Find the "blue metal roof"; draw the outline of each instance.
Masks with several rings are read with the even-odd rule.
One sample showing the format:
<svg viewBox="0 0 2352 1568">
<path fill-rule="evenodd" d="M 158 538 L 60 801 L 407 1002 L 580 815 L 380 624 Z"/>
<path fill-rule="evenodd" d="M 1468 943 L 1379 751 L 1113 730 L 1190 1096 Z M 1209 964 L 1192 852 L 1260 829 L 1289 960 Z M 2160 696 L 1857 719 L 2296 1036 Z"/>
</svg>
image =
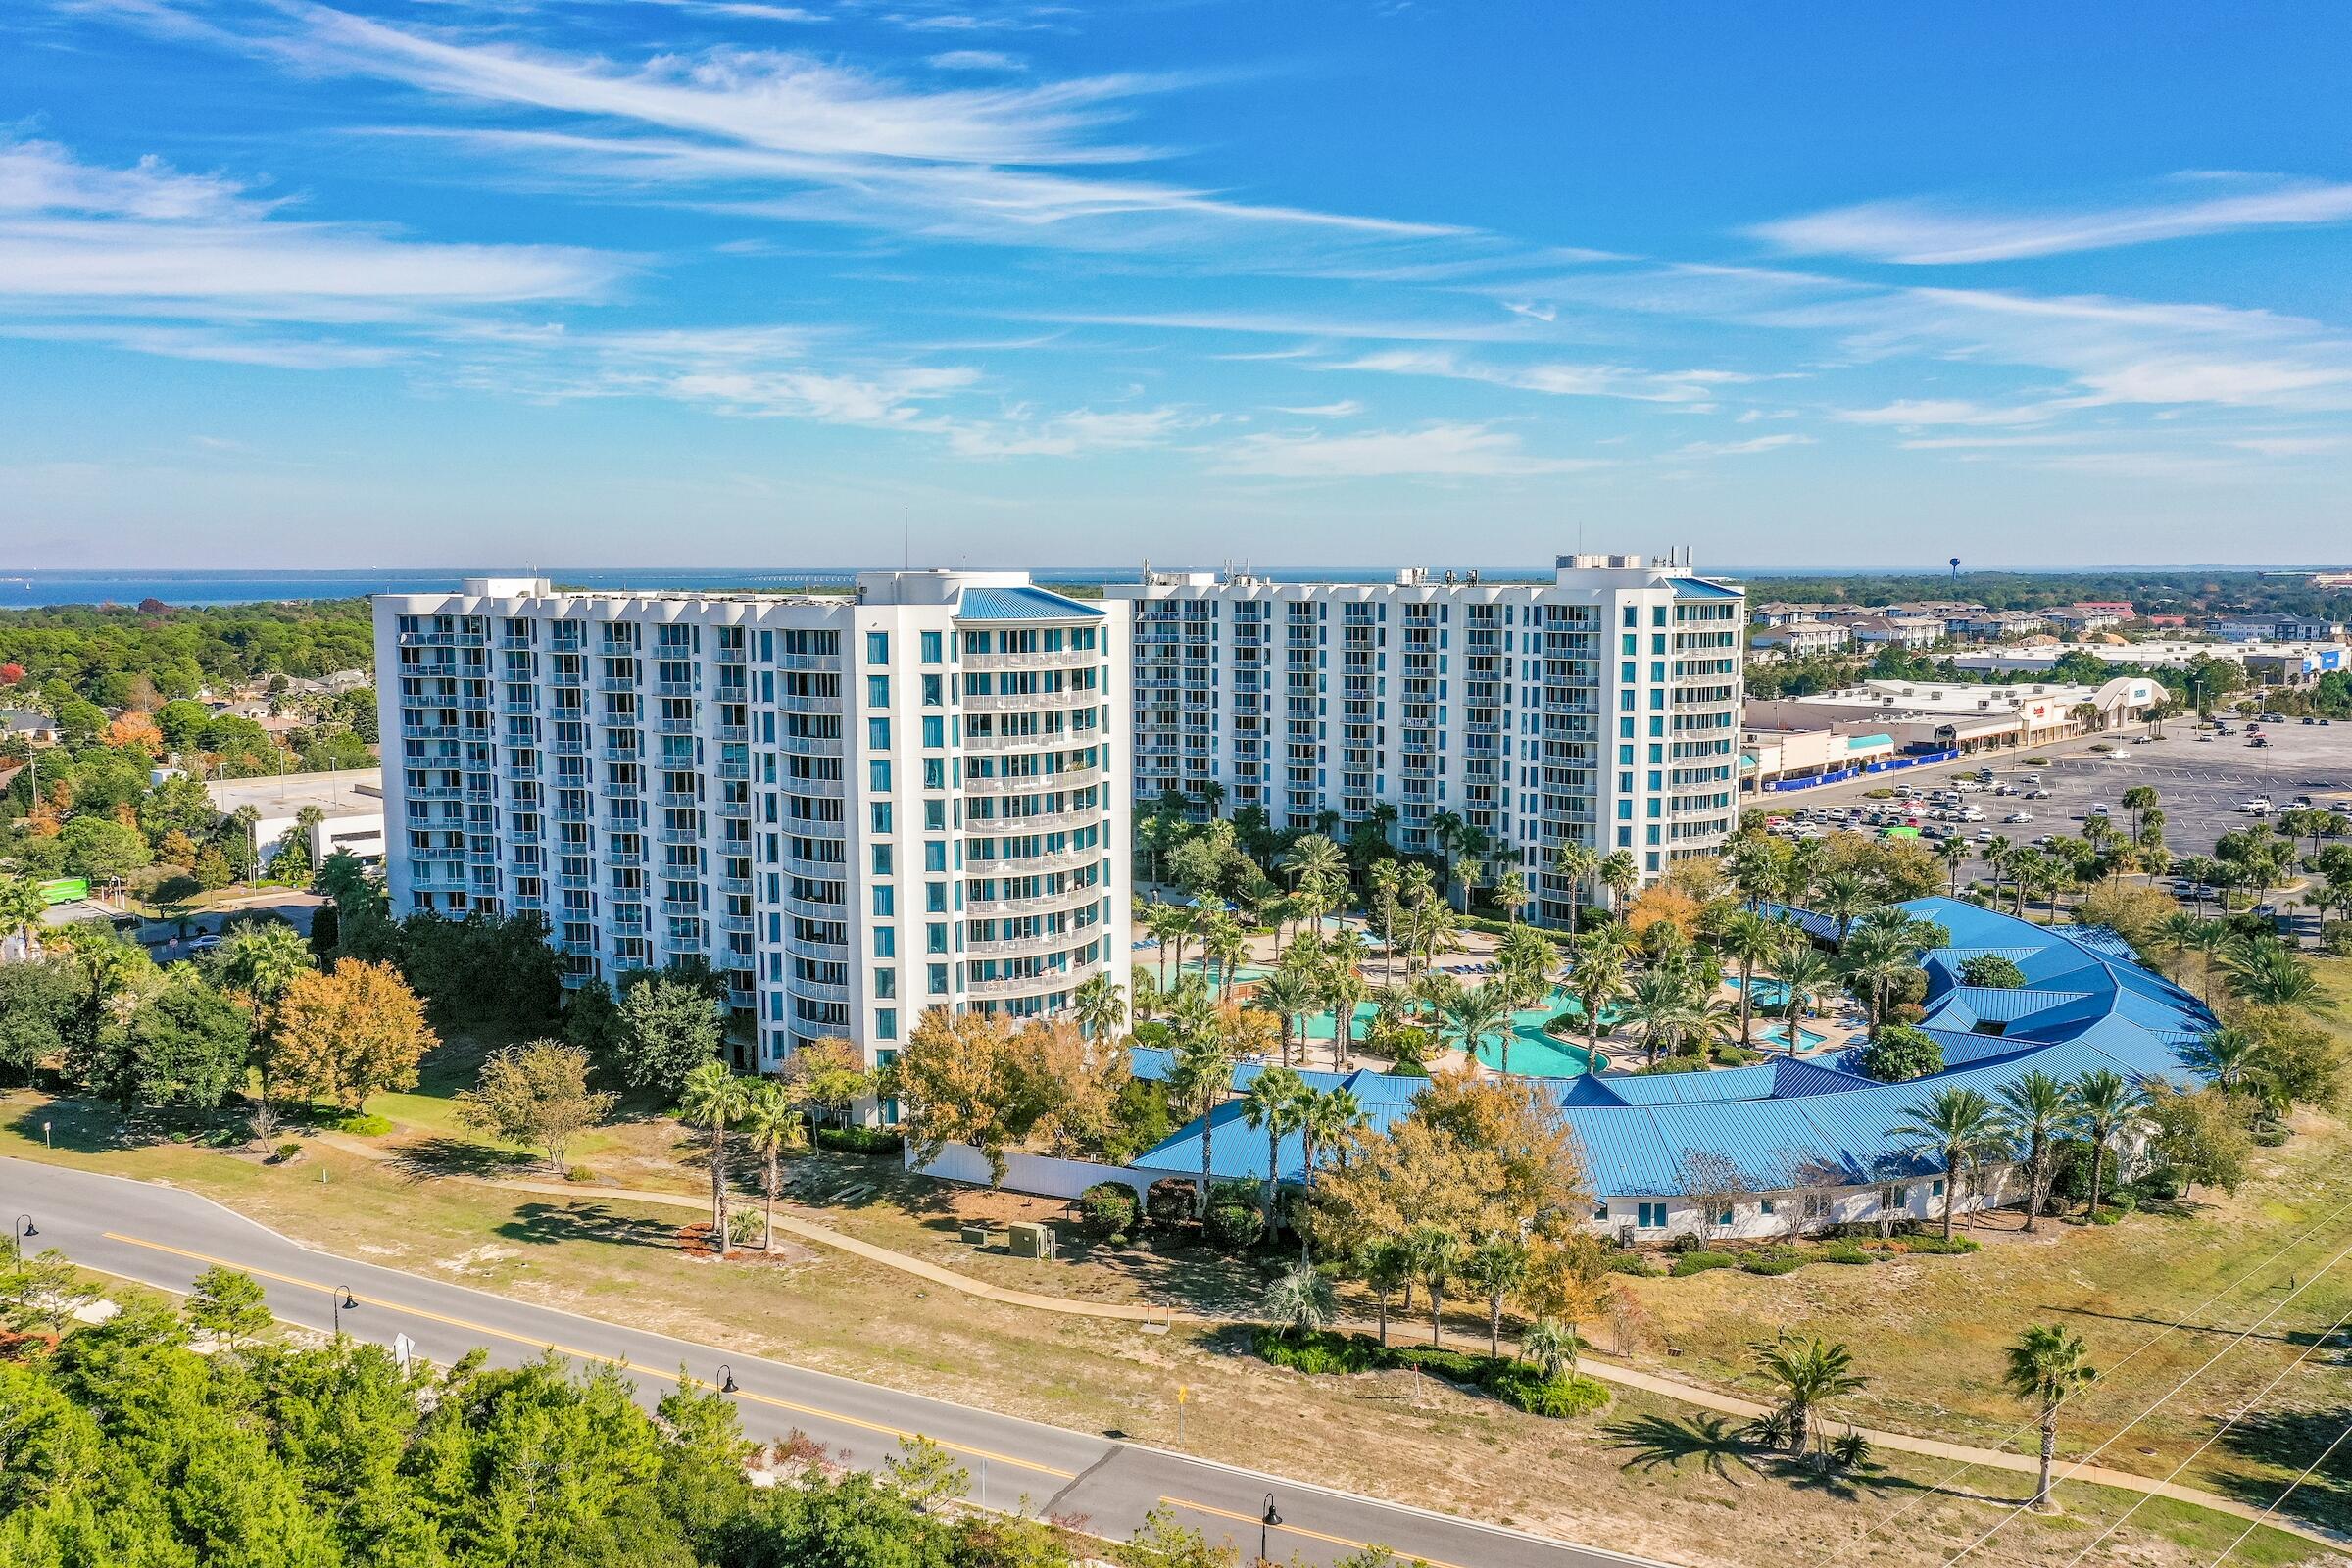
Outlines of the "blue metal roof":
<svg viewBox="0 0 2352 1568">
<path fill-rule="evenodd" d="M 1976 906 L 1936 897 L 1904 906 L 1911 913 L 1950 929 L 1955 945 L 1931 956 L 1926 1029 L 1944 1050 L 1944 1071 L 1909 1083 L 1880 1084 L 1836 1065 L 1788 1058 L 1718 1072 L 1529 1080 L 1554 1102 L 1583 1149 L 1593 1192 L 1606 1199 L 1669 1197 L 1681 1191 L 1678 1169 L 1691 1151 L 1728 1156 L 1752 1188 L 1764 1191 L 1906 1178 L 1936 1170 L 1936 1157 L 1894 1133 L 1931 1091 L 1949 1085 L 1994 1094 L 2026 1072 L 2039 1070 L 2063 1080 L 2099 1068 L 2140 1077 L 2187 1077 L 2178 1048 L 2215 1027 L 2213 1016 L 2193 996 L 2117 954 L 2097 934 L 2043 927 Z M 1211 1151 L 1215 1174 L 1263 1178 L 1266 1166 L 1265 1135 L 1249 1131 L 1235 1105 L 1215 1112 Z M 1358 1071 L 1341 1081 L 1358 1096 L 1374 1128 L 1384 1128 L 1406 1114 L 1424 1080 Z M 2005 991 L 1959 987 L 1954 978 L 1960 958 L 1989 950 L 2012 957 L 2029 976 L 2028 989 Z M 1197 1121 L 1135 1161 L 1138 1169 L 1183 1174 L 1200 1170 L 1200 1129 Z M 1287 1182 L 1302 1175 L 1303 1148 L 1294 1136 L 1277 1149 L 1276 1167 Z M 1166 1053 L 1137 1049 L 1138 1075 L 1164 1073 Z M 1998 1035 L 1971 1028 L 1979 1020 L 2002 1022 Z"/>
<path fill-rule="evenodd" d="M 976 587 L 963 589 L 956 614 L 958 620 L 1059 620 L 1100 617 L 1106 612 L 1102 609 L 1033 586 L 1014 587 Z"/>
<path fill-rule="evenodd" d="M 1698 577 L 1677 577 L 1673 581 L 1674 590 L 1678 597 L 1721 599 L 1744 599 L 1744 591 Z"/>
</svg>

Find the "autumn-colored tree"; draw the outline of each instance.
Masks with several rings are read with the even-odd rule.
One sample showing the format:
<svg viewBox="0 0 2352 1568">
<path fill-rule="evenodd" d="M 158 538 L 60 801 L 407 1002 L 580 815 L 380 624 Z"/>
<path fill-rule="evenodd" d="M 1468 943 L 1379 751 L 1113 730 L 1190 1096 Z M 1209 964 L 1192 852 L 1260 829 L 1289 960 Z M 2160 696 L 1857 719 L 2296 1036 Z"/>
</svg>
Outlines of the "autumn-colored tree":
<svg viewBox="0 0 2352 1568">
<path fill-rule="evenodd" d="M 109 723 L 106 733 L 106 745 L 116 749 L 134 749 L 142 751 L 151 757 L 161 757 L 166 749 L 162 732 L 148 712 L 126 711 Z"/>
<path fill-rule="evenodd" d="M 817 1111 L 845 1117 L 856 1102 L 875 1094 L 877 1077 L 857 1046 L 844 1038 L 824 1038 L 797 1048 L 786 1062 L 785 1075 L 797 1087 L 806 1102 Z"/>
<path fill-rule="evenodd" d="M 1626 923 L 1638 937 L 1646 936 L 1650 928 L 1662 922 L 1670 924 L 1687 940 L 1697 937 L 1704 908 L 1702 902 L 1682 887 L 1661 881 L 1644 890 L 1633 900 L 1625 914 Z"/>
<path fill-rule="evenodd" d="M 1128 1075 L 1123 1052 L 1091 1042 L 1068 1020 L 1026 1022 L 978 1014 L 956 1015 L 934 1007 L 918 1023 L 897 1064 L 898 1088 L 906 1104 L 906 1127 L 921 1158 L 930 1159 L 951 1142 L 978 1148 L 1000 1184 L 1007 1168 L 1006 1152 L 1029 1142 L 1060 1153 L 1097 1149 L 1113 1122 L 1118 1094 Z"/>
<path fill-rule="evenodd" d="M 307 971 L 291 980 L 276 1007 L 267 1053 L 266 1072 L 270 1081 L 284 1091 L 362 1111 L 369 1095 L 414 1086 L 420 1057 L 440 1042 L 425 1020 L 422 1004 L 392 965 L 344 958 L 330 972 Z"/>
<path fill-rule="evenodd" d="M 559 1041 L 542 1039 L 498 1051 L 484 1061 L 474 1089 L 460 1092 L 458 1117 L 466 1125 L 544 1152 L 558 1173 L 567 1170 L 566 1151 L 570 1142 L 609 1113 L 618 1095 L 589 1089 L 590 1058 L 583 1049 Z"/>
</svg>

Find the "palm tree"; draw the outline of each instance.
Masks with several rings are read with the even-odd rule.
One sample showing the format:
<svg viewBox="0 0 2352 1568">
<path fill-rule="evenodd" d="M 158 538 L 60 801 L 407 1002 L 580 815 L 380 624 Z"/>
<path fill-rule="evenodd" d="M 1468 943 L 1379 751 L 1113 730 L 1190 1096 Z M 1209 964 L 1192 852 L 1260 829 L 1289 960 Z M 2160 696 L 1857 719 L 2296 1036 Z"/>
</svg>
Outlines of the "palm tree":
<svg viewBox="0 0 2352 1568">
<path fill-rule="evenodd" d="M 1844 1344 L 1784 1333 L 1773 1340 L 1753 1342 L 1749 1348 L 1756 1371 L 1777 1391 L 1792 1455 L 1804 1453 L 1810 1445 L 1814 1411 L 1829 1400 L 1858 1392 L 1868 1380 L 1853 1371 L 1851 1352 Z"/>
<path fill-rule="evenodd" d="M 39 949 L 34 935 L 42 921 L 47 903 L 38 886 L 29 879 L 13 876 L 0 876 L 0 937 L 23 940 L 24 954 L 27 957 L 37 955 Z"/>
<path fill-rule="evenodd" d="M 1836 965 L 1799 932 L 1791 941 L 1775 965 L 1786 995 L 1788 1054 L 1793 1055 L 1799 1041 L 1799 1018 L 1833 986 L 1836 976 Z"/>
<path fill-rule="evenodd" d="M 1994 907 L 1998 907 L 2004 881 L 2015 845 L 2006 835 L 1995 834 L 1984 843 L 1983 856 L 1993 873 L 1991 895 Z"/>
<path fill-rule="evenodd" d="M 1435 812 L 1429 822 L 1429 837 L 1437 847 L 1442 864 L 1444 886 L 1448 896 L 1455 878 L 1455 864 L 1460 845 L 1460 836 L 1467 824 L 1459 814 L 1448 809 Z"/>
<path fill-rule="evenodd" d="M 1153 1016 L 1156 1008 L 1163 999 L 1163 990 L 1151 968 L 1142 964 L 1132 964 L 1130 970 L 1130 990 L 1133 996 L 1135 1015 L 1139 1022 L 1149 1022 Z"/>
<path fill-rule="evenodd" d="M 1415 1258 L 1411 1248 L 1401 1240 L 1390 1238 L 1368 1245 L 1357 1255 L 1357 1265 L 1365 1282 L 1375 1295 L 1379 1340 L 1384 1348 L 1389 1345 L 1389 1305 L 1394 1293 L 1408 1287 L 1415 1274 Z"/>
<path fill-rule="evenodd" d="M 1593 849 L 1580 841 L 1570 840 L 1555 846 L 1552 855 L 1551 870 L 1566 881 L 1566 901 L 1568 907 L 1567 929 L 1572 936 L 1578 931 L 1581 899 L 1584 888 L 1599 869 L 1599 857 Z"/>
<path fill-rule="evenodd" d="M 1470 1061 L 1478 1060 L 1478 1046 L 1490 1036 L 1499 1037 L 1499 1069 L 1507 1074 L 1512 1015 L 1511 1002 L 1505 984 L 1499 981 L 1461 989 L 1448 997 L 1443 1006 L 1446 1025 L 1442 1034 L 1456 1041 Z"/>
<path fill-rule="evenodd" d="M 1620 849 L 1612 852 L 1602 858 L 1597 868 L 1598 880 L 1610 890 L 1612 909 L 1622 910 L 1639 879 L 1640 873 L 1632 851 Z"/>
<path fill-rule="evenodd" d="M 1970 847 L 1967 841 L 1956 835 L 1943 841 L 1939 848 L 1938 853 L 1946 863 L 1949 877 L 1948 890 L 1951 896 L 1956 897 L 1961 868 L 1970 856 Z"/>
<path fill-rule="evenodd" d="M 2029 1203 L 2024 1231 L 2033 1233 L 2047 1197 L 2051 1172 L 2049 1156 L 2057 1137 L 2076 1120 L 2076 1107 L 2066 1086 L 2046 1073 L 2034 1069 L 2023 1074 L 1999 1090 L 2013 1133 L 2026 1140 L 2029 1188 Z"/>
<path fill-rule="evenodd" d="M 1280 858 L 1282 865 L 1290 873 L 1294 889 L 1310 889 L 1346 885 L 1347 863 L 1344 853 L 1331 839 L 1320 834 L 1310 834 L 1297 841 Z"/>
<path fill-rule="evenodd" d="M 1940 1153 L 1945 1169 L 1943 1238 L 1951 1240 L 1962 1180 L 1969 1166 L 1992 1155 L 2006 1141 L 2006 1123 L 1992 1101 L 1979 1090 L 1946 1086 L 1907 1109 L 1908 1120 L 1890 1129 L 1890 1136 L 1910 1139 Z"/>
<path fill-rule="evenodd" d="M 1660 1046 L 1675 1047 L 1697 1030 L 1691 981 L 1674 966 L 1658 965 L 1645 970 L 1632 981 L 1623 1011 L 1623 1021 L 1643 1047 L 1647 1061 L 1654 1065 L 1661 1055 Z"/>
<path fill-rule="evenodd" d="M 1400 908 L 1401 874 L 1398 862 L 1394 859 L 1382 859 L 1373 864 L 1367 876 L 1373 909 L 1381 916 L 1383 928 L 1383 979 L 1392 979 L 1396 920 Z"/>
<path fill-rule="evenodd" d="M 1211 987 L 1218 995 L 1230 997 L 1234 982 L 1234 971 L 1248 956 L 1248 935 L 1239 920 L 1225 910 L 1217 910 L 1208 917 L 1202 936 L 1203 957 L 1216 973 Z"/>
<path fill-rule="evenodd" d="M 1843 944 L 1838 967 L 1868 1004 L 1873 1026 L 1883 1022 L 1888 988 L 1915 969 L 1914 951 L 1902 933 L 1893 927 L 1874 922 L 1853 927 Z"/>
<path fill-rule="evenodd" d="M 1201 1163 L 1197 1192 L 1197 1209 L 1201 1215 L 1206 1213 L 1211 1170 L 1214 1112 L 1230 1092 L 1233 1062 L 1230 1044 L 1218 1028 L 1213 1008 L 1209 1010 L 1207 1027 L 1180 1027 L 1168 1081 L 1170 1094 L 1201 1121 Z"/>
<path fill-rule="evenodd" d="M 1164 993 L 1168 986 L 1168 965 L 1172 956 L 1181 974 L 1184 943 L 1196 928 L 1199 912 L 1195 906 L 1163 903 L 1156 900 L 1146 906 L 1145 916 L 1146 930 L 1159 943 L 1160 985 Z"/>
<path fill-rule="evenodd" d="M 1264 1227 L 1270 1241 L 1276 1233 L 1279 1148 L 1282 1137 L 1300 1123 L 1307 1087 L 1295 1071 L 1283 1064 L 1260 1070 L 1241 1098 L 1242 1115 L 1247 1125 L 1254 1130 L 1262 1128 L 1267 1134 L 1267 1161 L 1264 1200 Z"/>
<path fill-rule="evenodd" d="M 1521 1336 L 1520 1353 L 1523 1358 L 1534 1363 L 1547 1380 L 1554 1380 L 1575 1369 L 1582 1341 L 1572 1326 L 1545 1315 L 1527 1325 Z"/>
<path fill-rule="evenodd" d="M 2096 1370 L 2089 1364 L 2084 1340 L 2054 1324 L 2030 1326 L 2008 1351 L 2005 1384 L 2022 1400 L 2037 1405 L 2040 1430 L 2039 1476 L 2032 1506 L 2041 1510 L 2051 1509 L 2052 1478 L 2058 1412 L 2065 1400 L 2096 1380 Z"/>
<path fill-rule="evenodd" d="M 1461 1241 L 1452 1232 L 1434 1226 L 1421 1226 L 1408 1239 L 1413 1271 L 1427 1290 L 1430 1300 L 1433 1345 L 1440 1343 L 1442 1328 L 1442 1308 L 1446 1285 L 1454 1274 L 1462 1252 Z"/>
<path fill-rule="evenodd" d="M 1291 1059 L 1291 1044 L 1295 1028 L 1303 1014 L 1313 1011 L 1319 999 L 1313 976 L 1300 968 L 1286 967 L 1277 969 L 1259 982 L 1254 999 L 1258 1006 L 1275 1014 L 1280 1021 L 1281 1062 L 1287 1067 Z"/>
<path fill-rule="evenodd" d="M 1858 872 L 1837 871 L 1823 877 L 1814 897 L 1814 907 L 1819 913 L 1838 920 L 1838 941 L 1843 942 L 1857 917 L 1876 906 L 1881 902 L 1866 880 Z"/>
<path fill-rule="evenodd" d="M 1265 1315 L 1283 1337 L 1295 1340 L 1324 1329 L 1336 1316 L 1336 1298 L 1332 1284 L 1308 1264 L 1300 1263 L 1286 1267 L 1268 1286 L 1261 1304 Z"/>
<path fill-rule="evenodd" d="M 2121 803 L 2132 814 L 2132 836 L 2137 837 L 2145 811 L 2158 807 L 2159 798 L 2157 790 L 2150 786 L 2140 785 L 2128 788 L 2121 794 Z"/>
<path fill-rule="evenodd" d="M 2182 1063 L 2205 1074 L 2213 1085 L 2229 1094 L 2249 1093 L 2260 1094 L 2270 1089 L 2274 1078 L 2268 1066 L 2269 1049 L 2266 1039 L 2241 1028 L 2222 1026 L 2176 1048 Z"/>
<path fill-rule="evenodd" d="M 762 1161 L 762 1189 L 764 1203 L 764 1250 L 772 1254 L 777 1244 L 774 1223 L 775 1206 L 780 1188 L 779 1158 L 782 1151 L 801 1143 L 803 1114 L 799 1090 L 774 1077 L 760 1077 L 750 1084 L 740 1115 L 741 1131 L 747 1144 Z"/>
<path fill-rule="evenodd" d="M 2246 1003 L 2276 1006 L 2313 1007 L 2324 1004 L 2327 995 L 2312 971 L 2279 942 L 2264 940 L 2237 944 L 2223 951 L 2220 960 L 2231 991 Z"/>
<path fill-rule="evenodd" d="M 1355 1008 L 1368 995 L 1368 984 L 1355 962 L 1348 958 L 1333 962 L 1321 979 L 1322 1001 L 1333 1014 L 1333 1071 L 1344 1070 L 1346 1056 L 1351 1053 L 1354 1044 Z"/>
<path fill-rule="evenodd" d="M 2097 1069 L 2083 1073 L 2069 1086 L 2076 1118 L 2092 1150 L 2088 1214 L 2095 1222 L 2101 1193 L 2104 1157 L 2109 1146 L 2137 1127 L 2148 1102 L 2147 1090 L 2140 1083 L 2127 1079 L 2111 1069 Z"/>
<path fill-rule="evenodd" d="M 1313 1187 L 1321 1153 L 1326 1149 L 1341 1148 L 1345 1158 L 1344 1142 L 1349 1132 L 1367 1123 L 1368 1117 L 1354 1092 L 1337 1087 L 1325 1090 L 1305 1089 L 1297 1124 L 1302 1139 L 1302 1178 L 1308 1189 Z"/>
<path fill-rule="evenodd" d="M 679 1111 L 681 1119 L 691 1125 L 708 1129 L 710 1136 L 709 1160 L 711 1180 L 714 1254 L 723 1258 L 729 1242 L 726 1173 L 726 1139 L 728 1126 L 741 1118 L 749 1100 L 749 1084 L 718 1060 L 706 1060 L 693 1069 L 684 1080 Z"/>
<path fill-rule="evenodd" d="M 1783 949 L 1784 935 L 1782 928 L 1751 910 L 1739 910 L 1726 919 L 1716 939 L 1716 947 L 1739 965 L 1739 1040 L 1743 1050 L 1751 1044 L 1752 985 L 1758 964 L 1768 961 Z"/>
<path fill-rule="evenodd" d="M 1524 873 L 1514 869 L 1501 876 L 1495 885 L 1494 902 L 1504 909 L 1510 925 L 1515 929 L 1525 908 L 1535 901 Z"/>
<path fill-rule="evenodd" d="M 1625 996 L 1629 984 L 1625 949 L 1609 930 L 1602 929 L 1578 937 L 1567 983 L 1585 1014 L 1589 1062 L 1599 1061 L 1598 1044 L 1603 1009 Z"/>
<path fill-rule="evenodd" d="M 1126 1021 L 1126 1005 L 1118 983 L 1108 973 L 1097 973 L 1082 983 L 1073 994 L 1073 1009 L 1080 1028 L 1090 1039 L 1099 1042 L 1114 1038 Z"/>
<path fill-rule="evenodd" d="M 1515 1239 L 1497 1236 L 1483 1241 L 1460 1260 L 1457 1277 L 1486 1296 L 1489 1311 L 1490 1358 L 1499 1360 L 1499 1331 L 1503 1300 L 1526 1280 L 1529 1260 L 1526 1246 Z"/>
</svg>

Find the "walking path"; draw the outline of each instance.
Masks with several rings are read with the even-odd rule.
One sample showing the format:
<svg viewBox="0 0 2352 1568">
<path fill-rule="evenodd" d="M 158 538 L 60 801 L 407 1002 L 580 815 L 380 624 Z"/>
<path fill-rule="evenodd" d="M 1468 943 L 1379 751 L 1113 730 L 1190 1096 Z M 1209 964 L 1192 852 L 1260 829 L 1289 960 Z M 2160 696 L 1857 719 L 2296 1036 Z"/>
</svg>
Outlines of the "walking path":
<svg viewBox="0 0 2352 1568">
<path fill-rule="evenodd" d="M 777 1228 L 789 1235 L 974 1298 L 1065 1315 L 1152 1324 L 1225 1327 L 1250 1321 L 1136 1302 L 1088 1301 L 995 1285 L 932 1262 L 881 1247 L 819 1224 L 779 1212 Z M 2263 1524 L 2340 1550 L 2352 1545 L 2352 1537 L 2311 1526 L 2210 1492 L 2100 1465 L 2065 1471 L 2071 1481 L 2156 1495 Z M 1748 1419 L 1766 1414 L 1767 1406 L 1691 1382 L 1643 1370 L 1587 1352 L 1579 1360 L 1579 1370 L 1621 1387 L 1639 1390 L 1720 1414 Z M 1874 1446 L 2015 1474 L 2037 1475 L 2038 1457 L 1897 1432 L 1857 1427 Z M 503 1180 L 461 1176 L 483 1185 L 545 1196 L 631 1202 L 702 1212 L 709 1206 L 705 1198 L 622 1187 L 522 1179 Z M 391 1152 L 342 1135 L 325 1134 L 319 1140 L 361 1157 L 384 1161 Z M 1456 1339 L 1459 1348 L 1480 1350 L 1485 1342 Z M 1370 1324 L 1345 1322 L 1338 1326 L 1370 1329 Z"/>
</svg>

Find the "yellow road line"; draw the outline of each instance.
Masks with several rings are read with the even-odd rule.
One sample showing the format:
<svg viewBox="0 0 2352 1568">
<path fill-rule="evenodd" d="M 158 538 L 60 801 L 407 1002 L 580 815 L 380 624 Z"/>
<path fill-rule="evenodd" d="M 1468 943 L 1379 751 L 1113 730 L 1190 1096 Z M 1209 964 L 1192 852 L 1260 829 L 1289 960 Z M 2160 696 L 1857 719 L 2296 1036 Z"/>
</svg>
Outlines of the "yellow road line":
<svg viewBox="0 0 2352 1568">
<path fill-rule="evenodd" d="M 674 1371 L 648 1367 L 549 1341 L 538 1340 L 420 1307 L 352 1292 L 355 1300 L 466 1331 L 549 1349 L 580 1360 L 616 1365 L 626 1371 L 666 1381 L 680 1375 Z M 343 1289 L 108 1230 L 102 1234 L 105 1239 L 240 1272 L 299 1288 L 324 1292 Z M 924 1437 L 920 1434 L 746 1390 L 738 1390 L 736 1397 L 816 1418 L 842 1423 L 905 1442 Z M 930 1438 L 943 1448 L 1062 1480 L 1075 1479 L 1074 1472 L 1008 1455 Z M 684 1381 L 698 1387 L 714 1387 L 710 1382 L 688 1376 Z"/>
<path fill-rule="evenodd" d="M 1163 1504 L 1236 1521 L 1248 1525 L 1262 1525 L 1258 1516 L 1230 1510 L 1200 1502 L 1162 1494 L 1158 1500 Z M 1280 1532 L 1285 1532 L 1354 1551 L 1370 1550 L 1370 1544 L 1306 1528 L 1286 1522 L 1272 1528 Z M 1422 1568 L 1460 1568 L 1454 1564 L 1410 1553 L 1398 1553 L 1401 1559 Z"/>
</svg>

